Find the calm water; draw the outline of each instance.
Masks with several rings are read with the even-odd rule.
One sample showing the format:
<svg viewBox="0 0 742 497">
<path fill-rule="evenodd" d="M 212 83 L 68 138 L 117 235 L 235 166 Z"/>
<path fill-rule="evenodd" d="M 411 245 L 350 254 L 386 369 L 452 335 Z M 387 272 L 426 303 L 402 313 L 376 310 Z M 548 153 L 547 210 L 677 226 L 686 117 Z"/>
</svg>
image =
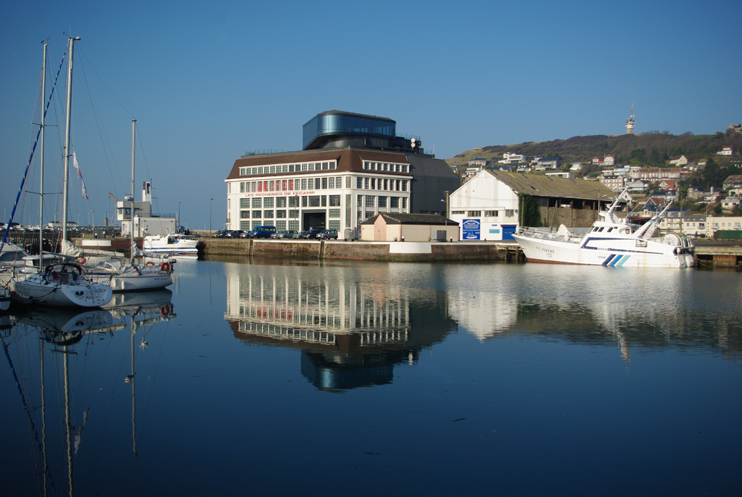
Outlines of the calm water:
<svg viewBox="0 0 742 497">
<path fill-rule="evenodd" d="M 83 314 L 26 312 L 0 316 L 5 352 L 0 370 L 3 495 L 151 496 L 155 495 L 739 495 L 737 471 L 742 463 L 742 273 L 501 264 L 334 263 L 295 265 L 237 262 L 179 261 L 172 291 L 125 296 L 121 306 Z"/>
</svg>

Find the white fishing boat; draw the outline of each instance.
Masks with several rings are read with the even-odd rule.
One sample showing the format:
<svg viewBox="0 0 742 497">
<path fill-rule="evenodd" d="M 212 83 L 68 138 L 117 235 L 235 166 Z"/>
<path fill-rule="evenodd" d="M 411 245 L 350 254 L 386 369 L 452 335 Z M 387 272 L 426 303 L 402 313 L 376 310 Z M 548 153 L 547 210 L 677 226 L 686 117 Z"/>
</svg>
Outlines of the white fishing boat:
<svg viewBox="0 0 742 497">
<path fill-rule="evenodd" d="M 521 231 L 513 236 L 520 246 L 529 262 L 564 264 L 599 265 L 618 267 L 646 267 L 687 268 L 694 267 L 693 244 L 686 236 L 672 233 L 659 237 L 654 237 L 659 222 L 665 215 L 670 204 L 643 225 L 629 223 L 626 218 L 620 218 L 615 214 L 623 193 L 610 206 L 607 211 L 599 212 L 600 216 L 585 235 L 577 235 L 563 225 L 554 233 L 531 228 Z"/>
<path fill-rule="evenodd" d="M 197 254 L 198 239 L 190 236 L 178 233 L 150 235 L 144 237 L 143 246 L 144 251 L 159 254 Z"/>
</svg>

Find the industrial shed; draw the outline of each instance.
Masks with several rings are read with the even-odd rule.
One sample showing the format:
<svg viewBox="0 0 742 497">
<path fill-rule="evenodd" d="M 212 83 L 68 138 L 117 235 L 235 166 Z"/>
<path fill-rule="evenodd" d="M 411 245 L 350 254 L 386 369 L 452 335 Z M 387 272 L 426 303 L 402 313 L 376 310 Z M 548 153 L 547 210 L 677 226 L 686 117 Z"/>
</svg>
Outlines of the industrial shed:
<svg viewBox="0 0 742 497">
<path fill-rule="evenodd" d="M 398 213 L 392 214 L 380 213 L 361 223 L 361 241 L 406 241 L 413 242 L 442 241 L 459 241 L 459 223 L 436 214 L 406 214 Z"/>
</svg>

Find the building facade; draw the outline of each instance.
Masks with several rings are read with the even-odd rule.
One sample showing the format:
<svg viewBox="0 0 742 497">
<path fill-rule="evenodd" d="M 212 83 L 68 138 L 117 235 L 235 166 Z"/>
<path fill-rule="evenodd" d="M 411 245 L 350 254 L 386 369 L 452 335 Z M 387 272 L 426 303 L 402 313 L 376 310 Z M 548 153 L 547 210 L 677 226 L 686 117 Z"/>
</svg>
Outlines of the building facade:
<svg viewBox="0 0 742 497">
<path fill-rule="evenodd" d="M 459 178 L 444 161 L 424 153 L 418 138 L 407 139 L 396 136 L 395 122 L 389 119 L 337 111 L 320 113 L 304 125 L 304 150 L 286 153 L 247 155 L 236 160 L 227 179 L 227 229 L 247 230 L 259 225 L 270 225 L 279 230 L 337 229 L 340 239 L 358 238 L 361 221 L 380 213 L 445 213 L 445 190 L 453 191 L 459 186 Z"/>
</svg>

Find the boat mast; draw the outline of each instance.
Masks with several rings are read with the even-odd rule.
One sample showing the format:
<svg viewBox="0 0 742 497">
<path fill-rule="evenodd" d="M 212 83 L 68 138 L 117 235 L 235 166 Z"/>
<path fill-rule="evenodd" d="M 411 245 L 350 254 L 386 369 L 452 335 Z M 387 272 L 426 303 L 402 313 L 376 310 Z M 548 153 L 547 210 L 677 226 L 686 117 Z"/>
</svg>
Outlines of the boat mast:
<svg viewBox="0 0 742 497">
<path fill-rule="evenodd" d="M 131 190 L 132 194 L 131 199 L 131 227 L 130 231 L 131 243 L 131 263 L 134 264 L 134 256 L 135 252 L 134 247 L 134 221 L 135 197 L 134 199 L 135 191 L 135 143 L 136 123 L 136 119 L 132 119 L 132 151 L 131 168 L 132 172 L 131 177 Z"/>
<path fill-rule="evenodd" d="M 46 68 L 47 50 L 48 44 L 44 41 L 43 48 L 42 86 L 42 102 L 40 146 L 41 146 L 40 155 L 40 188 L 39 227 L 39 270 L 43 272 L 43 208 L 44 204 L 43 200 L 44 192 L 44 145 L 45 123 L 45 116 L 46 112 L 45 105 Z"/>
<path fill-rule="evenodd" d="M 69 161 L 71 154 L 70 148 L 71 114 L 72 92 L 73 59 L 74 41 L 80 40 L 80 37 L 69 37 L 69 50 L 68 73 L 67 103 L 66 106 L 66 120 L 64 169 L 63 192 L 62 234 L 62 248 L 67 240 L 68 195 L 69 169 Z"/>
</svg>

